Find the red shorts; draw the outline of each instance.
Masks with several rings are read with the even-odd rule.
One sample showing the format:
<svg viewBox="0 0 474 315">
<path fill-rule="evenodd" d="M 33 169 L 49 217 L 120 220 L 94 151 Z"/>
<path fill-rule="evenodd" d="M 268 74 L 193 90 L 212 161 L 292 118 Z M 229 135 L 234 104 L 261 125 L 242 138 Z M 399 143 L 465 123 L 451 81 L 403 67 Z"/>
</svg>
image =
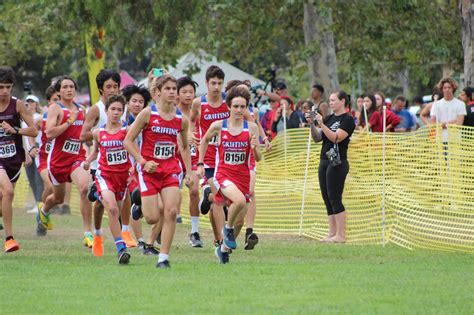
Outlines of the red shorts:
<svg viewBox="0 0 474 315">
<path fill-rule="evenodd" d="M 217 172 L 214 177 L 213 180 L 215 186 L 218 191 L 215 197 L 215 202 L 218 204 L 225 204 L 228 199 L 221 193 L 220 189 L 227 187 L 232 184 L 233 184 L 241 191 L 245 198 L 247 203 L 251 201 L 250 198 L 250 176 L 247 181 L 243 178 L 238 178 L 238 180 L 232 180 L 228 175 Z"/>
<path fill-rule="evenodd" d="M 138 175 L 140 192 L 142 197 L 155 195 L 161 192 L 162 188 L 173 187 L 180 187 L 180 173 L 182 172 L 179 167 L 173 167 L 169 168 L 165 167 L 158 167 L 156 172 L 150 174 L 142 170 L 140 165 L 137 165 L 137 171 Z"/>
<path fill-rule="evenodd" d="M 113 172 L 103 173 L 98 169 L 95 174 L 96 178 L 96 182 L 97 190 L 101 197 L 101 192 L 107 190 L 111 191 L 115 193 L 115 198 L 117 201 L 121 201 L 125 199 L 125 194 L 126 194 L 129 175 L 129 171 L 123 172 Z"/>
<path fill-rule="evenodd" d="M 48 155 L 44 156 L 41 154 L 39 154 L 38 159 L 39 163 L 38 164 L 37 170 L 38 168 L 38 173 L 40 173 L 46 169 L 47 169 L 47 156 Z"/>
<path fill-rule="evenodd" d="M 72 172 L 74 172 L 77 168 L 81 167 L 81 166 L 84 161 L 83 157 L 80 157 L 81 159 L 75 161 L 68 167 L 55 167 L 54 165 L 50 165 L 49 168 L 49 176 L 51 181 L 54 186 L 59 185 L 63 183 L 70 182 L 72 181 L 71 176 Z"/>
<path fill-rule="evenodd" d="M 138 189 L 138 176 L 136 172 L 134 172 L 131 177 L 128 183 L 128 190 L 130 193 L 134 191 L 137 187 Z"/>
</svg>

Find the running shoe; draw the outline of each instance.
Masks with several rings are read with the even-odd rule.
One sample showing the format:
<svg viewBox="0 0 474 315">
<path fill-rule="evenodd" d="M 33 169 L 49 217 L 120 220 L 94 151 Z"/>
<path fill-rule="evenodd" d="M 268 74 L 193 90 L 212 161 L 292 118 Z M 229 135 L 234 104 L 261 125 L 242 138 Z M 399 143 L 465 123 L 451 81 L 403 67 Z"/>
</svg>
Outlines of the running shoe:
<svg viewBox="0 0 474 315">
<path fill-rule="evenodd" d="M 222 252 L 221 247 L 219 246 L 215 248 L 215 256 L 217 257 L 220 264 L 225 264 L 229 263 L 229 253 L 227 252 Z"/>
<path fill-rule="evenodd" d="M 138 204 L 133 204 L 131 208 L 132 218 L 137 221 L 138 220 L 143 217 L 142 211 L 141 210 L 141 206 L 137 205 Z"/>
<path fill-rule="evenodd" d="M 7 253 L 13 252 L 19 250 L 20 248 L 19 244 L 13 239 L 10 239 L 4 243 L 4 252 Z"/>
<path fill-rule="evenodd" d="M 47 215 L 45 215 L 41 208 L 40 210 L 37 214 L 36 218 L 37 222 L 42 224 L 47 230 L 52 230 L 53 228 L 53 224 L 49 214 Z"/>
<path fill-rule="evenodd" d="M 132 203 L 137 204 L 135 205 L 141 206 L 141 197 L 140 192 L 138 188 L 136 188 L 131 194 L 131 199 Z"/>
<path fill-rule="evenodd" d="M 211 189 L 209 185 L 205 185 L 203 188 L 203 194 L 202 192 L 201 198 L 199 202 L 199 208 L 202 214 L 204 215 L 208 213 L 211 207 L 211 203 L 209 200 L 209 196 L 211 192 Z"/>
<path fill-rule="evenodd" d="M 119 264 L 124 265 L 124 264 L 128 264 L 131 256 L 126 248 L 124 248 L 118 252 L 118 260 Z"/>
<path fill-rule="evenodd" d="M 253 250 L 256 245 L 258 244 L 259 240 L 259 239 L 257 235 L 258 234 L 252 233 L 245 236 L 245 250 Z"/>
<path fill-rule="evenodd" d="M 94 233 L 93 237 L 93 241 L 92 250 L 93 255 L 97 257 L 102 257 L 104 253 L 103 240 L 103 236 L 95 235 Z"/>
<path fill-rule="evenodd" d="M 93 181 L 89 184 L 88 189 L 88 191 L 87 196 L 90 202 L 94 202 L 97 201 L 97 189 L 95 181 Z"/>
<path fill-rule="evenodd" d="M 131 231 L 122 231 L 121 234 L 122 239 L 125 241 L 127 248 L 130 248 L 137 247 L 137 243 L 136 242 L 133 238 L 130 232 Z"/>
<path fill-rule="evenodd" d="M 37 223 L 36 234 L 38 236 L 46 236 L 47 234 L 47 229 L 48 228 L 44 227 L 44 225 L 40 222 Z"/>
<path fill-rule="evenodd" d="M 178 215 L 176 218 L 176 223 L 178 224 L 182 224 L 183 223 L 182 218 L 182 217 Z"/>
<path fill-rule="evenodd" d="M 200 241 L 200 236 L 198 232 L 194 232 L 189 235 L 189 242 L 192 247 L 201 248 L 203 247 L 203 244 L 201 240 Z"/>
<path fill-rule="evenodd" d="M 146 244 L 145 244 L 143 248 L 143 255 L 159 255 L 159 250 L 152 245 Z"/>
<path fill-rule="evenodd" d="M 144 248 L 144 247 L 146 244 L 144 241 L 140 240 L 138 240 L 137 245 L 137 249 L 142 251 Z"/>
<path fill-rule="evenodd" d="M 165 261 L 158 262 L 156 266 L 157 268 L 162 269 L 167 269 L 171 268 L 170 264 L 168 260 L 163 260 Z"/>
<path fill-rule="evenodd" d="M 92 234 L 90 233 L 91 234 L 84 235 L 83 242 L 84 246 L 90 248 L 94 247 L 93 246 L 94 238 Z"/>
<path fill-rule="evenodd" d="M 235 249 L 237 248 L 237 244 L 235 240 L 234 233 L 234 229 L 226 228 L 224 225 L 223 231 L 223 235 L 224 239 L 223 240 L 224 245 L 231 249 Z"/>
</svg>

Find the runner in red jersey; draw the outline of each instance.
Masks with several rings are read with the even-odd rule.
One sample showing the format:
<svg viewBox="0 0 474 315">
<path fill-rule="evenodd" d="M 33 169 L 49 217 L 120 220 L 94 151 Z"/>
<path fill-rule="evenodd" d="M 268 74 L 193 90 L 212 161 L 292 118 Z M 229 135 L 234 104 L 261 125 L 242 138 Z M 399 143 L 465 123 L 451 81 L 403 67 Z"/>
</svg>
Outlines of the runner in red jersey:
<svg viewBox="0 0 474 315">
<path fill-rule="evenodd" d="M 222 91 L 225 75 L 223 71 L 218 67 L 213 65 L 208 68 L 206 72 L 206 82 L 208 93 L 200 98 L 196 98 L 193 102 L 190 117 L 190 124 L 192 130 L 197 119 L 199 119 L 200 129 L 200 135 L 203 136 L 208 130 L 211 124 L 215 121 L 219 121 L 229 117 L 229 109 L 224 99 L 225 95 Z M 222 206 L 217 204 L 212 204 L 213 197 L 217 191 L 212 182 L 214 174 L 217 144 L 217 137 L 210 140 L 208 152 L 206 152 L 202 162 L 205 170 L 205 184 L 199 205 L 202 214 L 207 214 L 211 209 L 210 219 L 214 234 L 215 244 L 222 242 L 222 230 L 225 219 L 224 211 Z M 191 134 L 196 145 L 201 141 L 196 138 Z"/>
<path fill-rule="evenodd" d="M 0 67 L 0 216 L 3 216 L 3 220 L 5 231 L 5 237 L 4 250 L 6 253 L 15 251 L 20 248 L 19 244 L 14 240 L 12 232 L 12 205 L 14 194 L 15 184 L 19 177 L 21 170 L 21 166 L 25 159 L 25 154 L 22 141 L 22 136 L 36 137 L 37 133 L 32 117 L 22 101 L 12 96 L 12 91 L 15 80 L 15 74 L 11 67 Z M 27 124 L 28 128 L 21 128 L 21 119 Z"/>
<path fill-rule="evenodd" d="M 216 255 L 221 263 L 226 264 L 229 260 L 229 249 L 236 249 L 237 246 L 234 235 L 234 227 L 238 219 L 245 216 L 249 200 L 250 170 L 250 151 L 254 154 L 256 161 L 261 160 L 261 154 L 259 150 L 258 133 L 258 128 L 256 124 L 252 122 L 247 122 L 244 117 L 248 107 L 250 96 L 248 89 L 238 86 L 231 89 L 227 97 L 227 103 L 230 108 L 230 118 L 227 120 L 214 122 L 211 126 L 201 142 L 200 148 L 200 152 L 206 152 L 208 144 L 213 137 L 218 136 L 218 143 L 219 143 L 216 161 L 216 171 L 214 179 L 214 183 L 218 190 L 214 204 L 221 204 L 225 202 L 230 202 L 227 222 L 223 229 L 223 244 L 216 248 Z M 204 169 L 202 165 L 203 157 L 200 157 L 198 172 L 204 176 Z"/>
<path fill-rule="evenodd" d="M 202 247 L 203 244 L 200 238 L 199 229 L 199 210 L 198 206 L 199 202 L 199 179 L 196 172 L 199 155 L 197 147 L 192 141 L 192 139 L 188 135 L 189 147 L 191 156 L 192 170 L 185 170 L 191 177 L 193 181 L 193 186 L 189 187 L 189 209 L 191 225 L 191 232 L 189 236 L 189 242 L 192 247 Z M 181 112 L 184 120 L 189 120 L 193 100 L 195 97 L 197 83 L 188 77 L 184 77 L 177 80 L 177 89 L 179 100 L 177 107 Z M 199 138 L 200 137 L 199 120 L 196 120 L 194 130 L 192 130 L 194 137 Z"/>
<path fill-rule="evenodd" d="M 129 177 L 132 165 L 127 152 L 122 144 L 127 132 L 127 123 L 121 121 L 126 102 L 125 98 L 119 94 L 106 99 L 105 110 L 107 118 L 106 125 L 99 128 L 93 131 L 94 144 L 94 148 L 86 161 L 86 167 L 88 170 L 89 164 L 97 159 L 98 165 L 95 176 L 95 180 L 98 190 L 99 198 L 108 214 L 109 222 L 109 226 L 114 239 L 117 250 L 119 264 L 128 264 L 130 257 L 126 244 L 121 235 L 121 225 L 119 219 L 119 210 L 127 192 L 127 180 Z M 103 256 L 102 233 L 95 233 L 94 237 L 93 254 L 98 257 Z M 103 218 L 95 218 L 98 220 Z"/>
<path fill-rule="evenodd" d="M 151 91 L 154 100 L 158 100 L 158 104 L 153 104 L 141 111 L 129 131 L 124 142 L 125 147 L 136 160 L 141 194 L 142 210 L 145 219 L 149 224 L 162 223 L 161 236 L 161 251 L 159 255 L 157 268 L 169 268 L 169 253 L 176 226 L 176 215 L 180 196 L 179 183 L 179 175 L 182 171 L 180 164 L 176 156 L 178 141 L 178 136 L 184 148 L 188 148 L 187 134 L 188 130 L 188 122 L 182 119 L 181 114 L 174 104 L 176 97 L 176 79 L 170 75 L 164 75 L 153 80 Z M 191 169 L 191 163 L 189 150 L 182 150 L 182 156 L 186 169 Z M 143 141 L 139 152 L 135 140 L 142 131 Z M 187 186 L 193 185 L 188 173 L 185 178 Z M 160 194 L 163 205 L 162 211 L 159 208 Z"/>
<path fill-rule="evenodd" d="M 92 247 L 91 219 L 91 205 L 87 198 L 87 190 L 90 179 L 90 175 L 82 166 L 85 159 L 85 151 L 79 138 L 85 117 L 83 109 L 73 102 L 77 85 L 74 80 L 67 76 L 62 76 L 55 84 L 55 89 L 60 95 L 61 103 L 56 103 L 51 105 L 48 110 L 48 116 L 46 124 L 46 137 L 52 141 L 52 147 L 48 157 L 48 168 L 51 181 L 53 185 L 53 193 L 46 198 L 43 209 L 39 211 L 37 219 L 38 223 L 37 228 L 37 235 L 42 236 L 46 235 L 47 230 L 51 230 L 53 227 L 49 212 L 51 208 L 63 202 L 65 194 L 65 184 L 72 181 L 76 185 L 80 195 L 80 208 L 83 220 L 83 224 L 85 232 L 83 241 L 85 246 Z"/>
</svg>

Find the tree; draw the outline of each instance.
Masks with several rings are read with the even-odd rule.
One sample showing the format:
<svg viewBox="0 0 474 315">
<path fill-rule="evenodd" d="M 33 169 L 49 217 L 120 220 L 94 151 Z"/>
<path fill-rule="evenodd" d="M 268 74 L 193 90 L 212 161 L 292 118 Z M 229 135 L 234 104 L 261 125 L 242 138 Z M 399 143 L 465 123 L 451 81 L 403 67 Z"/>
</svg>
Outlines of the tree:
<svg viewBox="0 0 474 315">
<path fill-rule="evenodd" d="M 459 7 L 461 15 L 462 24 L 461 31 L 462 41 L 464 60 L 464 77 L 466 86 L 471 86 L 474 82 L 474 68 L 473 57 L 474 59 L 473 51 L 474 31 L 473 33 L 474 20 L 474 16 L 472 10 L 472 0 L 463 0 L 459 2 Z"/>
</svg>

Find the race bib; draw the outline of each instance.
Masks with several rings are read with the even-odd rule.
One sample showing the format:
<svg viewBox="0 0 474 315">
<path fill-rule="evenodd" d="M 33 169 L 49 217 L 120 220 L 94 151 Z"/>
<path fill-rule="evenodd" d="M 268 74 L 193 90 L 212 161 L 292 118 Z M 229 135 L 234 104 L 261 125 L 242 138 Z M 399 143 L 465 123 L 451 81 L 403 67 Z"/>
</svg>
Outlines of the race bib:
<svg viewBox="0 0 474 315">
<path fill-rule="evenodd" d="M 189 145 L 190 149 L 190 154 L 192 157 L 196 157 L 197 155 L 197 147 L 192 144 Z"/>
<path fill-rule="evenodd" d="M 154 158 L 162 160 L 168 159 L 174 156 L 175 154 L 175 144 L 171 143 L 156 142 L 154 148 Z"/>
<path fill-rule="evenodd" d="M 247 152 L 232 151 L 230 152 L 225 152 L 224 155 L 224 163 L 230 165 L 240 165 L 245 163 L 246 153 Z"/>
<path fill-rule="evenodd" d="M 10 142 L 8 142 L 0 144 L 0 158 L 9 158 L 15 156 L 17 152 L 16 151 L 16 147 L 14 142 L 12 141 Z"/>
<path fill-rule="evenodd" d="M 46 154 L 50 154 L 49 153 L 51 150 L 52 146 L 51 141 L 50 143 L 49 141 L 45 143 L 45 150 Z"/>
<path fill-rule="evenodd" d="M 217 146 L 218 144 L 218 135 L 216 135 L 212 137 L 209 142 L 209 145 L 212 145 Z"/>
<path fill-rule="evenodd" d="M 117 165 L 126 163 L 128 159 L 128 155 L 126 150 L 109 150 L 107 151 L 106 152 L 107 164 L 110 165 Z"/>
<path fill-rule="evenodd" d="M 78 141 L 67 139 L 69 140 L 66 140 L 63 146 L 62 151 L 66 153 L 73 154 L 79 154 L 80 149 L 81 145 L 80 141 Z"/>
</svg>

